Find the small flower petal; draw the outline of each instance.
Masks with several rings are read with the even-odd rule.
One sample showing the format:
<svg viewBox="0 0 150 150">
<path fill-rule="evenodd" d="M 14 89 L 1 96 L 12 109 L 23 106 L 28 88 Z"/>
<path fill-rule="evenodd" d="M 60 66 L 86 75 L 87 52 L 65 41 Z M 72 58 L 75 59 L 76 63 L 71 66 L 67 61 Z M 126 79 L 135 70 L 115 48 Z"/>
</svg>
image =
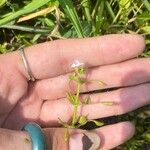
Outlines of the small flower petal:
<svg viewBox="0 0 150 150">
<path fill-rule="evenodd" d="M 75 60 L 73 64 L 70 66 L 73 68 L 77 68 L 85 65 L 83 64 L 85 63 L 80 62 L 79 60 Z"/>
</svg>

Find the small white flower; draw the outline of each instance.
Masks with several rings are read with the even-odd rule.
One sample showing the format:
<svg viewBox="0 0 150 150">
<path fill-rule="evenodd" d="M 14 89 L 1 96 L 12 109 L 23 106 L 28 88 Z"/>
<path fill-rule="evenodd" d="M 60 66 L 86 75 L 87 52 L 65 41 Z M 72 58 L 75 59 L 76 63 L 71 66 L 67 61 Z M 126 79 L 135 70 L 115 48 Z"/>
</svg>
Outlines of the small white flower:
<svg viewBox="0 0 150 150">
<path fill-rule="evenodd" d="M 85 63 L 81 63 L 79 60 L 75 60 L 73 64 L 70 66 L 73 68 L 77 68 L 85 65 L 83 64 Z"/>
</svg>

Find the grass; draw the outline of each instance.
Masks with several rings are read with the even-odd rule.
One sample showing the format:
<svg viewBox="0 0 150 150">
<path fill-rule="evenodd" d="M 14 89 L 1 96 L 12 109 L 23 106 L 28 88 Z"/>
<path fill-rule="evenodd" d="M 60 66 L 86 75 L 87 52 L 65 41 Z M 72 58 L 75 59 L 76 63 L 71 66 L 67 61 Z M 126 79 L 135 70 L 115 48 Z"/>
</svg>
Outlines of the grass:
<svg viewBox="0 0 150 150">
<path fill-rule="evenodd" d="M 0 53 L 6 53 L 10 51 L 14 51 L 21 46 L 29 46 L 38 43 L 46 41 L 51 40 L 62 38 L 80 38 L 89 37 L 113 33 L 137 33 L 142 35 L 145 37 L 147 45 L 145 50 L 141 57 L 150 57 L 150 0 L 42 0 L 38 1 L 34 0 L 25 0 L 21 1 L 17 0 L 0 0 Z M 116 121 L 123 120 L 130 120 L 136 124 L 136 135 L 131 140 L 120 147 L 118 149 L 130 150 L 149 149 L 148 146 L 150 146 L 150 116 L 149 109 L 150 111 L 150 106 L 147 106 L 140 109 L 125 115 L 118 117 Z"/>
</svg>

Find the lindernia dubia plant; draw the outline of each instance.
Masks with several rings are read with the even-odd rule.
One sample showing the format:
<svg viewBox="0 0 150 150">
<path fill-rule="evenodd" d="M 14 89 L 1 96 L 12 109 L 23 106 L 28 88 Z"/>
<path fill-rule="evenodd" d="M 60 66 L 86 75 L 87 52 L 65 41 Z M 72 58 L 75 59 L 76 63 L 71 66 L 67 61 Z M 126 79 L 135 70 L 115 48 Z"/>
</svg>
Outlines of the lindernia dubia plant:
<svg viewBox="0 0 150 150">
<path fill-rule="evenodd" d="M 59 123 L 63 125 L 62 126 L 66 128 L 66 132 L 64 136 L 64 140 L 67 141 L 68 141 L 69 137 L 69 129 L 80 128 L 80 127 L 85 125 L 86 123 L 91 122 L 95 123 L 95 125 L 99 127 L 104 125 L 104 123 L 100 121 L 94 120 L 90 120 L 88 119 L 88 115 L 86 116 L 82 115 L 78 116 L 78 111 L 80 106 L 87 105 L 89 105 L 91 102 L 91 100 L 89 96 L 83 99 L 80 98 L 80 94 L 82 86 L 88 82 L 95 82 L 101 86 L 105 86 L 106 85 L 103 81 L 97 80 L 87 81 L 86 74 L 87 76 L 87 69 L 84 63 L 79 62 L 81 61 L 76 60 L 72 65 L 71 67 L 75 70 L 74 71 L 69 77 L 70 82 L 73 81 L 75 82 L 76 86 L 77 87 L 75 92 L 73 91 L 70 92 L 70 91 L 66 93 L 66 97 L 68 101 L 72 104 L 73 108 L 73 114 L 70 123 L 67 123 L 62 120 L 59 117 Z M 105 102 L 107 101 L 103 102 L 99 102 L 102 104 L 107 106 L 111 106 L 114 105 L 114 102 L 109 101 Z"/>
</svg>

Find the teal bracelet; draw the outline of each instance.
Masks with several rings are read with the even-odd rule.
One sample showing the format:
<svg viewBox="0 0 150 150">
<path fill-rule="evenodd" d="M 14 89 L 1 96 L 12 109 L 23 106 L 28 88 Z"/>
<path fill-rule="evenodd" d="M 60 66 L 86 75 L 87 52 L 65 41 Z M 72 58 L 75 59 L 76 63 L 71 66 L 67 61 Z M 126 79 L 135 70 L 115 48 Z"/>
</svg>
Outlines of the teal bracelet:
<svg viewBox="0 0 150 150">
<path fill-rule="evenodd" d="M 28 123 L 28 124 L 24 126 L 22 130 L 25 131 L 27 131 L 28 132 L 31 139 L 32 145 L 32 150 L 46 150 L 46 144 L 44 135 L 41 128 L 38 124 L 34 123 Z"/>
</svg>

